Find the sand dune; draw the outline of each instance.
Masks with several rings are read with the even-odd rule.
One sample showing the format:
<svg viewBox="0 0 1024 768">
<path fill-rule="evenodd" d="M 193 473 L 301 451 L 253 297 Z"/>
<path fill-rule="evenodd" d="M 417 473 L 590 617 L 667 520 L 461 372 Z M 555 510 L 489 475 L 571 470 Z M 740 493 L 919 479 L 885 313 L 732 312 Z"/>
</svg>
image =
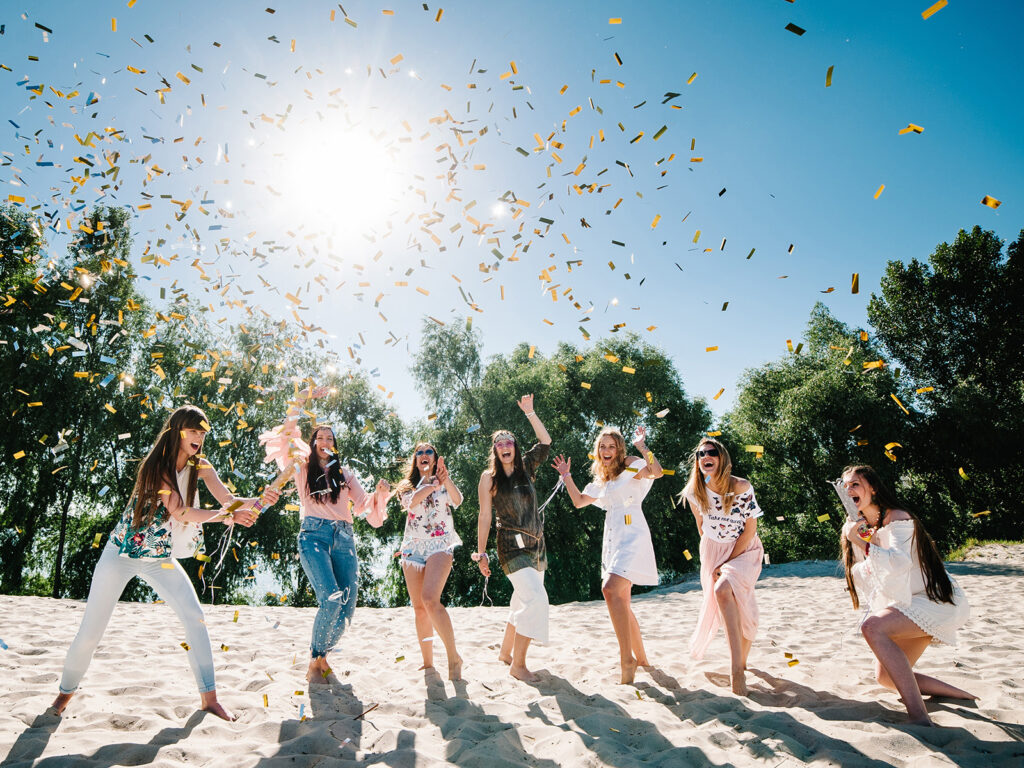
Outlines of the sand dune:
<svg viewBox="0 0 1024 768">
<path fill-rule="evenodd" d="M 222 701 L 241 715 L 236 724 L 195 712 L 198 701 L 173 613 L 164 605 L 120 604 L 79 691 L 63 718 L 44 714 L 55 692 L 64 656 L 85 607 L 77 601 L 0 596 L 0 636 L 9 648 L 0 652 L 0 752 L 4 766 L 300 766 L 372 763 L 394 766 L 629 766 L 964 765 L 1007 766 L 1024 764 L 1024 546 L 989 546 L 973 551 L 970 561 L 950 566 L 970 597 L 973 613 L 957 648 L 929 648 L 918 667 L 981 695 L 977 706 L 932 700 L 928 708 L 941 729 L 909 727 L 897 697 L 873 682 L 871 653 L 859 635 L 835 562 L 804 562 L 766 568 L 757 589 L 762 613 L 761 634 L 751 654 L 750 697 L 738 698 L 727 689 L 727 648 L 720 637 L 702 663 L 690 662 L 686 644 L 696 618 L 700 590 L 694 582 L 636 597 L 635 606 L 654 669 L 639 671 L 636 686 L 617 686 L 617 648 L 603 602 L 579 603 L 553 607 L 551 643 L 531 650 L 531 667 L 543 671 L 543 681 L 534 687 L 512 680 L 496 657 L 505 608 L 451 609 L 467 678 L 456 684 L 420 671 L 411 609 L 357 609 L 355 621 L 332 659 L 338 682 L 309 689 L 303 677 L 313 609 L 240 607 L 220 606 L 206 608 Z"/>
</svg>

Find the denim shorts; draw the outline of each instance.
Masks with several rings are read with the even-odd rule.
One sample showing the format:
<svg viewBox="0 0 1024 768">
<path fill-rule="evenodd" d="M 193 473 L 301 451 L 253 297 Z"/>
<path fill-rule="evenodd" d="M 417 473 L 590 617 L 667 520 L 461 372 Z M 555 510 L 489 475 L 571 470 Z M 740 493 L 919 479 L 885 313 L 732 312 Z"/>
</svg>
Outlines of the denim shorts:
<svg viewBox="0 0 1024 768">
<path fill-rule="evenodd" d="M 445 554 L 452 556 L 455 548 L 454 546 L 447 549 L 427 554 L 410 551 L 403 551 L 400 553 L 401 557 L 400 561 L 402 565 L 408 565 L 417 569 L 423 569 L 431 556 L 438 554 Z"/>
</svg>

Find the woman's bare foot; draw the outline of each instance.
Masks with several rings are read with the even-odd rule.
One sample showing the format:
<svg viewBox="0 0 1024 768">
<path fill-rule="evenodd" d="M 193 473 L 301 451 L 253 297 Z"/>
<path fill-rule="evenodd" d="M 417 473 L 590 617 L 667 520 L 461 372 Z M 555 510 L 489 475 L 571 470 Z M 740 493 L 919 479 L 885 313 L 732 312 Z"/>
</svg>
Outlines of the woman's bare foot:
<svg viewBox="0 0 1024 768">
<path fill-rule="evenodd" d="M 510 662 L 510 675 L 519 680 L 530 683 L 531 682 L 537 682 L 540 678 L 523 665 L 515 665 Z"/>
<path fill-rule="evenodd" d="M 632 684 L 634 681 L 638 663 L 636 659 L 632 657 L 627 662 L 621 662 L 621 675 L 620 684 Z"/>
<path fill-rule="evenodd" d="M 312 685 L 326 684 L 329 682 L 327 678 L 333 672 L 327 662 L 325 657 L 311 659 L 306 675 L 306 681 Z"/>
<path fill-rule="evenodd" d="M 422 671 L 431 670 L 435 669 L 432 663 L 425 663 L 416 671 Z"/>
<path fill-rule="evenodd" d="M 449 676 L 449 680 L 453 681 L 462 680 L 462 667 L 463 661 L 460 656 L 453 661 L 449 660 L 448 666 Z"/>
<path fill-rule="evenodd" d="M 64 694 L 66 693 L 59 693 L 51 706 L 57 714 L 62 714 L 64 710 L 74 694 L 72 693 Z"/>
<path fill-rule="evenodd" d="M 236 720 L 238 717 L 223 707 L 218 701 L 216 691 L 201 693 L 201 710 L 206 711 L 222 719 L 230 722 Z"/>
<path fill-rule="evenodd" d="M 507 665 L 511 665 L 513 660 L 511 655 L 503 655 L 499 653 L 499 661 Z"/>
<path fill-rule="evenodd" d="M 745 672 L 743 668 L 732 670 L 731 677 L 731 684 L 732 692 L 738 695 L 747 696 L 748 690 L 745 680 Z"/>
<path fill-rule="evenodd" d="M 642 658 L 635 658 L 637 666 L 647 668 L 651 666 L 651 664 L 645 654 Z"/>
<path fill-rule="evenodd" d="M 923 719 L 910 720 L 910 724 L 919 726 L 928 727 L 937 727 L 935 723 L 926 715 Z"/>
<path fill-rule="evenodd" d="M 232 722 L 237 720 L 237 716 L 224 708 L 219 702 L 215 701 L 213 703 L 202 707 L 202 710 L 210 713 L 226 721 Z"/>
</svg>

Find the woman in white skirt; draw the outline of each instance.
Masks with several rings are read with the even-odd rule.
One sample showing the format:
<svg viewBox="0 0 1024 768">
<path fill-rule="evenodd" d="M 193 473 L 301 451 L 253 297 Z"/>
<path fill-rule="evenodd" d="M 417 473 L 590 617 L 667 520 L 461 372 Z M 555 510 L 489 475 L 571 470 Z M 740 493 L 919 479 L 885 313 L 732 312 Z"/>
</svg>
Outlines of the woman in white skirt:
<svg viewBox="0 0 1024 768">
<path fill-rule="evenodd" d="M 848 467 L 843 474 L 843 485 L 860 516 L 859 521 L 849 521 L 844 525 L 841 542 L 848 586 L 854 607 L 859 608 L 859 591 L 867 596 L 869 612 L 861 623 L 861 632 L 877 658 L 876 677 L 879 684 L 898 692 L 913 724 L 932 725 L 922 695 L 974 700 L 976 696 L 940 680 L 913 671 L 913 667 L 930 643 L 956 644 L 958 629 L 967 621 L 970 612 L 966 596 L 958 584 L 946 572 L 936 546 L 918 518 L 903 509 L 872 467 L 859 465 Z"/>
<path fill-rule="evenodd" d="M 641 505 L 654 480 L 662 476 L 663 470 L 652 452 L 646 448 L 644 427 L 637 427 L 633 443 L 645 458 L 627 457 L 624 438 L 617 428 L 604 428 L 595 440 L 591 470 L 593 480 L 581 493 L 572 479 L 570 461 L 559 455 L 552 464 L 562 478 L 575 507 L 580 508 L 592 504 L 605 510 L 601 571 L 603 593 L 620 648 L 621 684 L 632 684 L 638 666 L 649 666 L 638 622 L 630 606 L 632 584 L 657 585 L 659 580 L 651 536 Z"/>
</svg>

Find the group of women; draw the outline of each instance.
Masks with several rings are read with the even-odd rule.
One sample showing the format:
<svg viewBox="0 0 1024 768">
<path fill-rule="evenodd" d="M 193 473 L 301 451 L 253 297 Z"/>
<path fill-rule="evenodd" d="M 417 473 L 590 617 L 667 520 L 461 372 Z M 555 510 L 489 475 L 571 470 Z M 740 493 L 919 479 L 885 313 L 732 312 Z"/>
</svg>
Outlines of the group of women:
<svg viewBox="0 0 1024 768">
<path fill-rule="evenodd" d="M 315 685 L 332 677 L 326 654 L 340 641 L 356 605 L 358 567 L 352 523 L 355 515 L 377 528 L 385 521 L 389 497 L 396 494 L 407 517 L 399 557 L 412 604 L 424 669 L 434 667 L 434 633 L 445 647 L 449 679 L 461 679 L 462 665 L 451 620 L 440 599 L 460 540 L 451 512 L 464 498 L 431 442 L 416 443 L 403 479 L 394 490 L 384 479 L 368 494 L 352 471 L 340 464 L 332 427 L 320 425 L 303 441 L 297 419 L 309 399 L 326 395 L 326 388 L 308 388 L 293 402 L 283 425 L 265 437 L 268 458 L 283 467 L 296 466 L 295 482 L 300 502 L 299 559 L 318 600 L 306 680 Z M 194 588 L 176 558 L 188 526 L 210 522 L 252 526 L 263 506 L 276 503 L 280 491 L 272 485 L 258 498 L 235 497 L 200 452 L 209 426 L 201 409 L 187 405 L 173 412 L 139 469 L 132 494 L 97 563 L 81 627 L 69 649 L 54 710 L 62 712 L 75 692 L 125 584 L 140 576 L 174 609 L 185 628 L 187 656 L 201 694 L 201 708 L 228 720 L 235 717 L 217 701 L 209 636 Z M 854 608 L 864 593 L 870 606 L 860 628 L 877 659 L 877 682 L 898 692 L 912 721 L 930 725 L 922 694 L 971 699 L 968 692 L 912 670 L 929 642 L 956 643 L 956 632 L 970 614 L 965 594 L 945 570 L 935 544 L 918 519 L 902 508 L 871 466 L 857 465 L 846 469 L 841 488 L 853 513 L 842 529 L 841 547 Z M 763 515 L 749 482 L 733 475 L 730 457 L 723 443 L 709 437 L 699 441 L 689 461 L 689 478 L 680 496 L 690 507 L 700 536 L 702 604 L 690 644 L 692 658 L 700 659 L 721 626 L 729 647 L 732 691 L 746 694 L 745 672 L 759 617 L 754 588 L 765 557 L 756 522 Z M 534 409 L 533 394 L 517 401 L 537 439 L 526 451 L 510 430 L 493 433 L 489 466 L 480 476 L 476 551 L 471 555 L 485 578 L 492 574 L 487 545 L 494 521 L 497 561 L 514 588 L 499 655 L 515 679 L 536 681 L 525 660 L 531 642 L 548 642 L 548 597 L 543 583 L 547 565 L 543 504 L 537 504 L 536 474 L 549 457 L 551 438 Z M 629 455 L 623 435 L 615 428 L 603 428 L 595 439 L 589 482 L 581 491 L 574 481 L 570 459 L 557 455 L 552 464 L 576 509 L 593 505 L 605 512 L 601 565 L 602 590 L 619 647 L 621 683 L 632 683 L 637 669 L 649 665 L 639 624 L 631 606 L 631 586 L 659 583 L 652 538 L 640 504 L 663 471 L 639 427 L 631 442 L 641 456 Z M 201 479 L 223 508 L 198 509 L 197 484 Z"/>
</svg>

